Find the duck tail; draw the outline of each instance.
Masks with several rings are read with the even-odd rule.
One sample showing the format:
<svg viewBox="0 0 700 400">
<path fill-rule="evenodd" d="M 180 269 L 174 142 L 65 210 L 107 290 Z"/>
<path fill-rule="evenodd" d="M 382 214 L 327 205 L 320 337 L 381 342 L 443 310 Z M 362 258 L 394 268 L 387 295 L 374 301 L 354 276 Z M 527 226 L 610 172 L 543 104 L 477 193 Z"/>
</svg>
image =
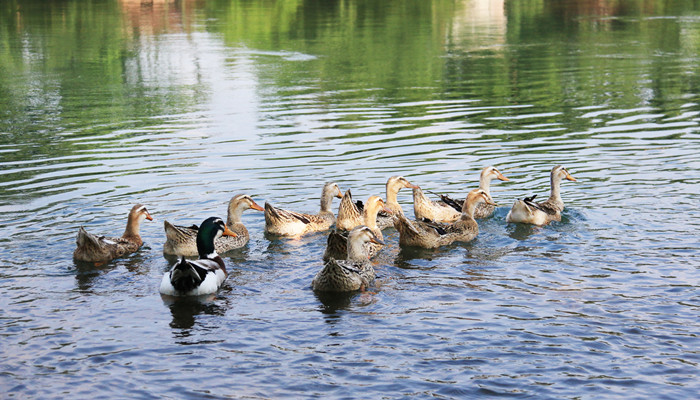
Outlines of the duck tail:
<svg viewBox="0 0 700 400">
<path fill-rule="evenodd" d="M 87 247 L 92 248 L 100 248 L 99 243 L 96 237 L 85 230 L 83 226 L 80 226 L 78 234 L 76 239 L 76 243 L 78 248 L 83 248 Z"/>
<path fill-rule="evenodd" d="M 188 292 L 200 285 L 204 278 L 202 272 L 206 275 L 206 271 L 200 271 L 195 267 L 197 266 L 187 261 L 185 257 L 183 255 L 178 262 L 173 268 L 170 275 L 170 280 L 173 287 L 180 292 Z"/>
</svg>

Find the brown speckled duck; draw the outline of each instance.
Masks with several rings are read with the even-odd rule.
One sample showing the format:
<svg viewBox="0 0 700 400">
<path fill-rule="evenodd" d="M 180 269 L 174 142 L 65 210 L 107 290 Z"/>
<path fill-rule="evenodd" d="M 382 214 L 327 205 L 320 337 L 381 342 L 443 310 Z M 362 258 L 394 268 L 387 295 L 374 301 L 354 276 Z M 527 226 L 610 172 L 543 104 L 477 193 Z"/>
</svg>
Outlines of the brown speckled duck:
<svg viewBox="0 0 700 400">
<path fill-rule="evenodd" d="M 490 195 L 490 185 L 493 179 L 498 179 L 502 181 L 509 181 L 509 179 L 502 174 L 498 169 L 492 166 L 488 166 L 481 171 L 479 188 L 483 190 Z M 486 218 L 492 215 L 495 210 L 495 206 L 485 203 L 480 203 L 475 210 L 474 217 L 476 219 Z M 462 212 L 463 200 L 453 199 L 446 195 L 442 194 L 440 197 L 442 201 L 442 204 L 450 206 L 456 211 Z M 416 216 L 417 219 L 426 218 L 431 219 L 427 215 L 420 218 Z M 441 221 L 445 223 L 449 221 Z"/>
<path fill-rule="evenodd" d="M 401 176 L 392 176 L 387 180 L 386 187 L 386 196 L 385 207 L 393 213 L 390 214 L 380 213 L 377 218 L 377 224 L 380 229 L 385 229 L 389 227 L 393 227 L 398 215 L 399 214 L 403 215 L 403 210 L 397 200 L 397 196 L 400 189 L 405 188 L 413 189 L 419 186 L 414 185 Z"/>
<path fill-rule="evenodd" d="M 323 269 L 317 273 L 312 282 L 312 287 L 314 291 L 331 292 L 346 292 L 366 289 L 375 278 L 375 272 L 366 251 L 366 244 L 371 242 L 384 245 L 384 243 L 374 235 L 371 229 L 363 225 L 353 229 L 349 234 L 347 250 L 347 259 L 343 260 L 329 259 L 324 265 Z"/>
<path fill-rule="evenodd" d="M 307 233 L 327 230 L 335 221 L 335 216 L 331 210 L 332 197 L 342 198 L 343 195 L 337 184 L 333 182 L 329 182 L 324 185 L 321 198 L 321 208 L 319 213 L 315 215 L 309 214 L 305 214 L 274 207 L 269 203 L 265 202 L 265 232 L 270 234 L 282 236 L 299 236 Z"/>
<path fill-rule="evenodd" d="M 127 224 L 124 234 L 120 237 L 113 237 L 97 236 L 89 233 L 81 226 L 78 233 L 76 242 L 77 247 L 73 255 L 75 260 L 89 262 L 106 262 L 111 260 L 136 251 L 140 248 L 143 242 L 140 236 L 140 224 L 144 219 L 153 220 L 145 206 L 141 204 L 136 204 L 130 211 L 128 215 Z"/>
<path fill-rule="evenodd" d="M 341 230 L 350 231 L 355 227 L 364 223 L 364 219 L 363 212 L 364 206 L 361 201 L 354 202 L 352 198 L 351 190 L 347 189 L 340 202 L 336 223 L 336 228 Z"/>
<path fill-rule="evenodd" d="M 383 235 L 376 222 L 378 212 L 381 210 L 387 213 L 391 213 L 391 211 L 385 208 L 383 200 L 378 196 L 370 196 L 363 208 L 362 218 L 364 225 L 368 227 L 380 241 L 383 241 Z M 345 259 L 347 255 L 347 247 L 348 235 L 346 231 L 337 228 L 330 232 L 327 241 L 327 246 L 323 258 L 325 261 L 331 258 L 338 259 Z M 370 241 L 367 245 L 367 253 L 370 258 L 377 254 L 384 245 Z M 358 224 L 349 228 L 351 230 L 363 223 Z"/>
<path fill-rule="evenodd" d="M 242 222 L 241 218 L 243 212 L 249 209 L 260 211 L 265 211 L 248 195 L 242 194 L 238 194 L 229 201 L 226 227 L 236 235 L 222 235 L 217 237 L 214 242 L 216 253 L 222 253 L 245 246 L 249 240 L 249 232 Z M 164 254 L 183 256 L 197 256 L 198 254 L 196 239 L 199 227 L 195 225 L 187 227 L 172 224 L 166 220 L 164 224 L 166 239 L 163 249 Z"/>
<path fill-rule="evenodd" d="M 402 246 L 413 246 L 427 248 L 435 248 L 453 243 L 457 241 L 464 242 L 473 240 L 478 234 L 479 229 L 477 223 L 473 217 L 477 204 L 484 202 L 495 205 L 489 194 L 480 189 L 474 189 L 469 193 L 465 202 L 461 216 L 459 220 L 450 224 L 443 224 L 421 221 L 409 221 L 404 215 L 400 215 L 396 224 L 396 228 L 400 233 L 399 244 Z"/>
<path fill-rule="evenodd" d="M 564 204 L 560 194 L 560 185 L 562 180 L 577 181 L 563 166 L 557 165 L 551 170 L 550 179 L 551 193 L 549 199 L 543 202 L 534 202 L 535 195 L 521 200 L 517 199 L 514 203 L 506 218 L 506 222 L 524 223 L 538 225 L 543 225 L 553 221 L 561 221 L 561 213 L 564 209 Z"/>
</svg>

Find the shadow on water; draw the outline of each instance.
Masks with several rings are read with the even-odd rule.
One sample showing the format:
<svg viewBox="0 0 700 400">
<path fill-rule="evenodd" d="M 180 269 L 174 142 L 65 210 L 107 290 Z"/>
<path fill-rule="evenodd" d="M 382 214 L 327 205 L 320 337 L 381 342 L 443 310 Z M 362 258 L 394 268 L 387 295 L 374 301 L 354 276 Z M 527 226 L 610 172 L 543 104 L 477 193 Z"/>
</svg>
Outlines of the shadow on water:
<svg viewBox="0 0 700 400">
<path fill-rule="evenodd" d="M 322 292 L 314 291 L 316 298 L 320 301 L 322 305 L 319 309 L 324 314 L 335 314 L 340 310 L 347 310 L 352 303 L 353 298 L 357 297 L 359 292 Z"/>
<path fill-rule="evenodd" d="M 208 295 L 192 297 L 177 297 L 165 295 L 161 295 L 164 305 L 168 306 L 172 315 L 171 328 L 182 330 L 176 334 L 180 337 L 186 337 L 190 335 L 190 331 L 194 326 L 198 315 L 202 314 L 223 316 L 226 310 L 215 302 L 216 294 Z"/>
</svg>

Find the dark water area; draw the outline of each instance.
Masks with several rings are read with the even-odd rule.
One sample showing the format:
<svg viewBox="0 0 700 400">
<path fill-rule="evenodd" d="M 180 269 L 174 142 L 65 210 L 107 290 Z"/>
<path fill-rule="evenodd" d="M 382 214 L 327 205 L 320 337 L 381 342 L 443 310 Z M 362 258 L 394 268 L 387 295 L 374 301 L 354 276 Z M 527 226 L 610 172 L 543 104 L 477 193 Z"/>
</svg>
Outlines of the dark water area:
<svg viewBox="0 0 700 400">
<path fill-rule="evenodd" d="M 700 1 L 268 1 L 9 1 L 0 2 L 0 375 L 1 398 L 557 398 L 697 398 L 700 355 L 700 245 Z M 242 218 L 252 237 L 247 247 L 222 255 L 231 273 L 218 294 L 207 299 L 170 301 L 158 295 L 159 281 L 175 260 L 163 256 L 163 220 L 189 225 L 215 214 L 225 218 L 227 200 L 240 192 L 291 210 L 317 212 L 322 183 L 332 180 L 359 199 L 382 194 L 387 177 L 400 174 L 425 190 L 462 196 L 477 185 L 480 169 L 496 165 L 511 181 L 493 183 L 492 196 L 500 204 L 492 217 L 479 221 L 480 233 L 475 241 L 432 250 L 400 248 L 395 230 L 384 231 L 387 246 L 373 262 L 379 278 L 369 291 L 341 296 L 315 294 L 309 284 L 321 266 L 327 232 L 291 239 L 265 237 L 263 213 L 248 210 Z M 145 245 L 136 253 L 99 267 L 72 260 L 78 228 L 113 236 L 122 234 L 129 208 L 141 201 L 156 219 L 141 226 Z M 579 181 L 562 183 L 563 220 L 540 228 L 504 222 L 514 199 L 549 192 L 549 169 L 563 163 Z M 413 216 L 411 192 L 403 190 L 398 198 L 408 216 Z"/>
</svg>

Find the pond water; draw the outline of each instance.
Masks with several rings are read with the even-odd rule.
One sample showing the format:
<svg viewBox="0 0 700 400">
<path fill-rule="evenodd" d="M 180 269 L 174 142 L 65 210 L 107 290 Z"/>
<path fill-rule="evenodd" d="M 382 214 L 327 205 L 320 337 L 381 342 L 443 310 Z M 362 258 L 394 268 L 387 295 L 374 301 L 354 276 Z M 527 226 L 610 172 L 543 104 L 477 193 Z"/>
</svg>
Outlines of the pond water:
<svg viewBox="0 0 700 400">
<path fill-rule="evenodd" d="M 700 176 L 700 3 L 693 1 L 353 1 L 41 1 L 8 0 L 0 4 L 0 110 L 0 386 L 6 398 L 394 398 L 406 396 L 448 398 L 696 398 L 700 357 L 699 207 Z M 426 190 L 461 195 L 476 186 L 480 169 L 495 164 L 512 181 L 493 183 L 492 194 L 499 205 L 494 216 L 481 222 L 477 240 L 429 251 L 399 247 L 396 230 L 384 231 L 388 247 L 375 259 L 378 281 L 369 291 L 343 296 L 318 296 L 309 287 L 314 274 L 321 268 L 326 232 L 293 239 L 265 238 L 263 213 L 248 211 L 243 216 L 252 238 L 246 248 L 223 255 L 231 274 L 215 299 L 169 303 L 158 294 L 159 281 L 173 260 L 163 257 L 163 220 L 191 224 L 224 212 L 229 199 L 240 192 L 291 210 L 316 212 L 322 183 L 333 180 L 360 199 L 383 192 L 387 177 L 400 174 Z M 121 235 L 129 208 L 138 201 L 147 205 L 156 221 L 142 224 L 143 248 L 137 253 L 98 267 L 73 262 L 77 228 L 108 235 Z M 562 221 L 540 228 L 505 223 L 512 200 L 535 193 L 547 197 L 550 168 L 563 163 L 578 180 L 561 186 L 566 208 Z M 405 211 L 412 216 L 411 192 L 398 195 Z"/>
</svg>

